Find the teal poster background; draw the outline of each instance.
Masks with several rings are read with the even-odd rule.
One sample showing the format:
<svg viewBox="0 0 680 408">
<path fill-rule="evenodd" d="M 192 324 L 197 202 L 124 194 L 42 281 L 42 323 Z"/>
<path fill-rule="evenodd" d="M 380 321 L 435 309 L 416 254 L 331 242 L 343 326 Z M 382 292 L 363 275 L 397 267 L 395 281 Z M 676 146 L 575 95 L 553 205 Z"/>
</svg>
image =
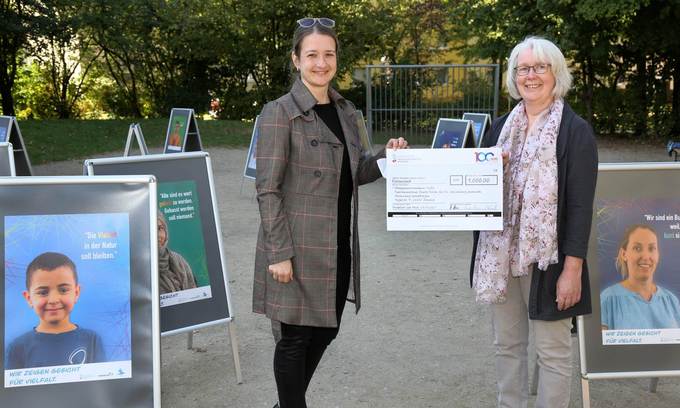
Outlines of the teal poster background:
<svg viewBox="0 0 680 408">
<path fill-rule="evenodd" d="M 182 150 L 184 143 L 184 139 L 186 135 L 187 127 L 189 116 L 189 112 L 173 110 L 170 121 L 168 131 L 167 148 L 173 150 Z"/>
<path fill-rule="evenodd" d="M 189 264 L 196 280 L 197 287 L 208 286 L 210 285 L 205 248 L 199 209 L 200 204 L 195 181 L 165 182 L 160 182 L 158 188 L 158 206 L 167 220 L 169 237 L 168 248 L 182 255 Z"/>
</svg>

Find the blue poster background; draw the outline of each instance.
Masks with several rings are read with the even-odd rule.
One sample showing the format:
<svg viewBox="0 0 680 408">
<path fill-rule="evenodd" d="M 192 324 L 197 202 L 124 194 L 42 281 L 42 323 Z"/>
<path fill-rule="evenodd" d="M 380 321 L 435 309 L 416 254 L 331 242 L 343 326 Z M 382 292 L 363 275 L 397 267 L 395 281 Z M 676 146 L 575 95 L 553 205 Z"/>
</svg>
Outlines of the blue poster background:
<svg viewBox="0 0 680 408">
<path fill-rule="evenodd" d="M 615 261 L 625 229 L 632 224 L 646 224 L 654 228 L 658 234 L 659 256 L 659 262 L 654 275 L 654 282 L 680 297 L 680 275 L 677 271 L 677 267 L 680 263 L 680 202 L 676 199 L 615 199 L 611 200 L 597 200 L 595 204 L 596 215 L 597 247 L 597 257 L 600 274 L 600 292 L 623 279 L 615 267 Z"/>
<path fill-rule="evenodd" d="M 5 216 L 5 348 L 16 337 L 34 328 L 38 323 L 38 318 L 21 294 L 26 288 L 25 279 L 26 267 L 39 254 L 49 251 L 64 253 L 76 264 L 81 294 L 69 318 L 73 323 L 96 332 L 102 339 L 108 361 L 122 361 L 131 360 L 130 277 L 130 243 L 129 218 L 127 213 L 106 213 L 102 214 L 78 214 L 11 216 Z"/>
</svg>

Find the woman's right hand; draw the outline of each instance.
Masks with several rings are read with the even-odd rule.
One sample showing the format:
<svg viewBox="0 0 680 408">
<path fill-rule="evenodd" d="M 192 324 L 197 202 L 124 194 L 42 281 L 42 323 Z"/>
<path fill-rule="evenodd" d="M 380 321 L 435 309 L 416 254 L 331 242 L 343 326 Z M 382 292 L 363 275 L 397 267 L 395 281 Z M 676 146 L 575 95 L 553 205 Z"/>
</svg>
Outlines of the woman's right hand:
<svg viewBox="0 0 680 408">
<path fill-rule="evenodd" d="M 275 264 L 269 265 L 268 269 L 274 280 L 281 283 L 287 283 L 292 281 L 293 275 L 292 261 L 289 259 Z"/>
</svg>

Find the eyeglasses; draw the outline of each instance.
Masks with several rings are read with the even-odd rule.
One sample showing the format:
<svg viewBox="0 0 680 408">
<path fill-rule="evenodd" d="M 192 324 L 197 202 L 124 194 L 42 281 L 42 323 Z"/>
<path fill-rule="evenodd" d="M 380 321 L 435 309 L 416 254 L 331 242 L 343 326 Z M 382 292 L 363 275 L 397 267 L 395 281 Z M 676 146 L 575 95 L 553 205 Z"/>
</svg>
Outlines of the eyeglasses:
<svg viewBox="0 0 680 408">
<path fill-rule="evenodd" d="M 521 66 L 513 68 L 518 76 L 525 76 L 529 74 L 532 68 L 535 74 L 543 74 L 547 72 L 552 65 L 543 63 L 531 66 Z"/>
<path fill-rule="evenodd" d="M 335 25 L 335 21 L 331 19 L 327 18 L 304 18 L 297 20 L 297 23 L 300 27 L 307 28 L 313 27 L 317 23 L 322 26 L 329 28 L 333 28 Z"/>
</svg>

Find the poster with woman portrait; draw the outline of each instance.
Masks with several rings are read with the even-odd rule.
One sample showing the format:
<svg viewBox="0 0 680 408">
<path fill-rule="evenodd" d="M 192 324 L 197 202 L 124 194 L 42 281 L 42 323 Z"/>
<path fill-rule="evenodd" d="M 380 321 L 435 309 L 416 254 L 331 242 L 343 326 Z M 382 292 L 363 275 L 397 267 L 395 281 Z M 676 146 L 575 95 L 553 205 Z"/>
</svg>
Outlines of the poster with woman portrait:
<svg viewBox="0 0 680 408">
<path fill-rule="evenodd" d="M 208 152 L 181 152 L 176 154 L 160 154 L 87 160 L 85 166 L 88 175 L 152 174 L 158 181 L 158 261 L 161 314 L 161 332 L 165 335 L 172 334 L 231 320 L 232 316 L 225 259 L 222 248 L 222 235 L 219 220 L 211 167 Z"/>
<path fill-rule="evenodd" d="M 680 277 L 677 271 L 677 266 L 680 260 L 680 203 L 677 199 L 665 198 L 601 199 L 595 202 L 598 244 L 597 256 L 600 275 L 600 300 L 602 339 L 603 345 L 664 344 L 680 343 Z"/>
<path fill-rule="evenodd" d="M 162 307 L 210 298 L 212 297 L 200 215 L 200 203 L 195 181 L 191 180 L 159 183 L 158 196 L 159 209 L 158 220 L 159 268 L 159 281 L 160 303 Z"/>
</svg>

